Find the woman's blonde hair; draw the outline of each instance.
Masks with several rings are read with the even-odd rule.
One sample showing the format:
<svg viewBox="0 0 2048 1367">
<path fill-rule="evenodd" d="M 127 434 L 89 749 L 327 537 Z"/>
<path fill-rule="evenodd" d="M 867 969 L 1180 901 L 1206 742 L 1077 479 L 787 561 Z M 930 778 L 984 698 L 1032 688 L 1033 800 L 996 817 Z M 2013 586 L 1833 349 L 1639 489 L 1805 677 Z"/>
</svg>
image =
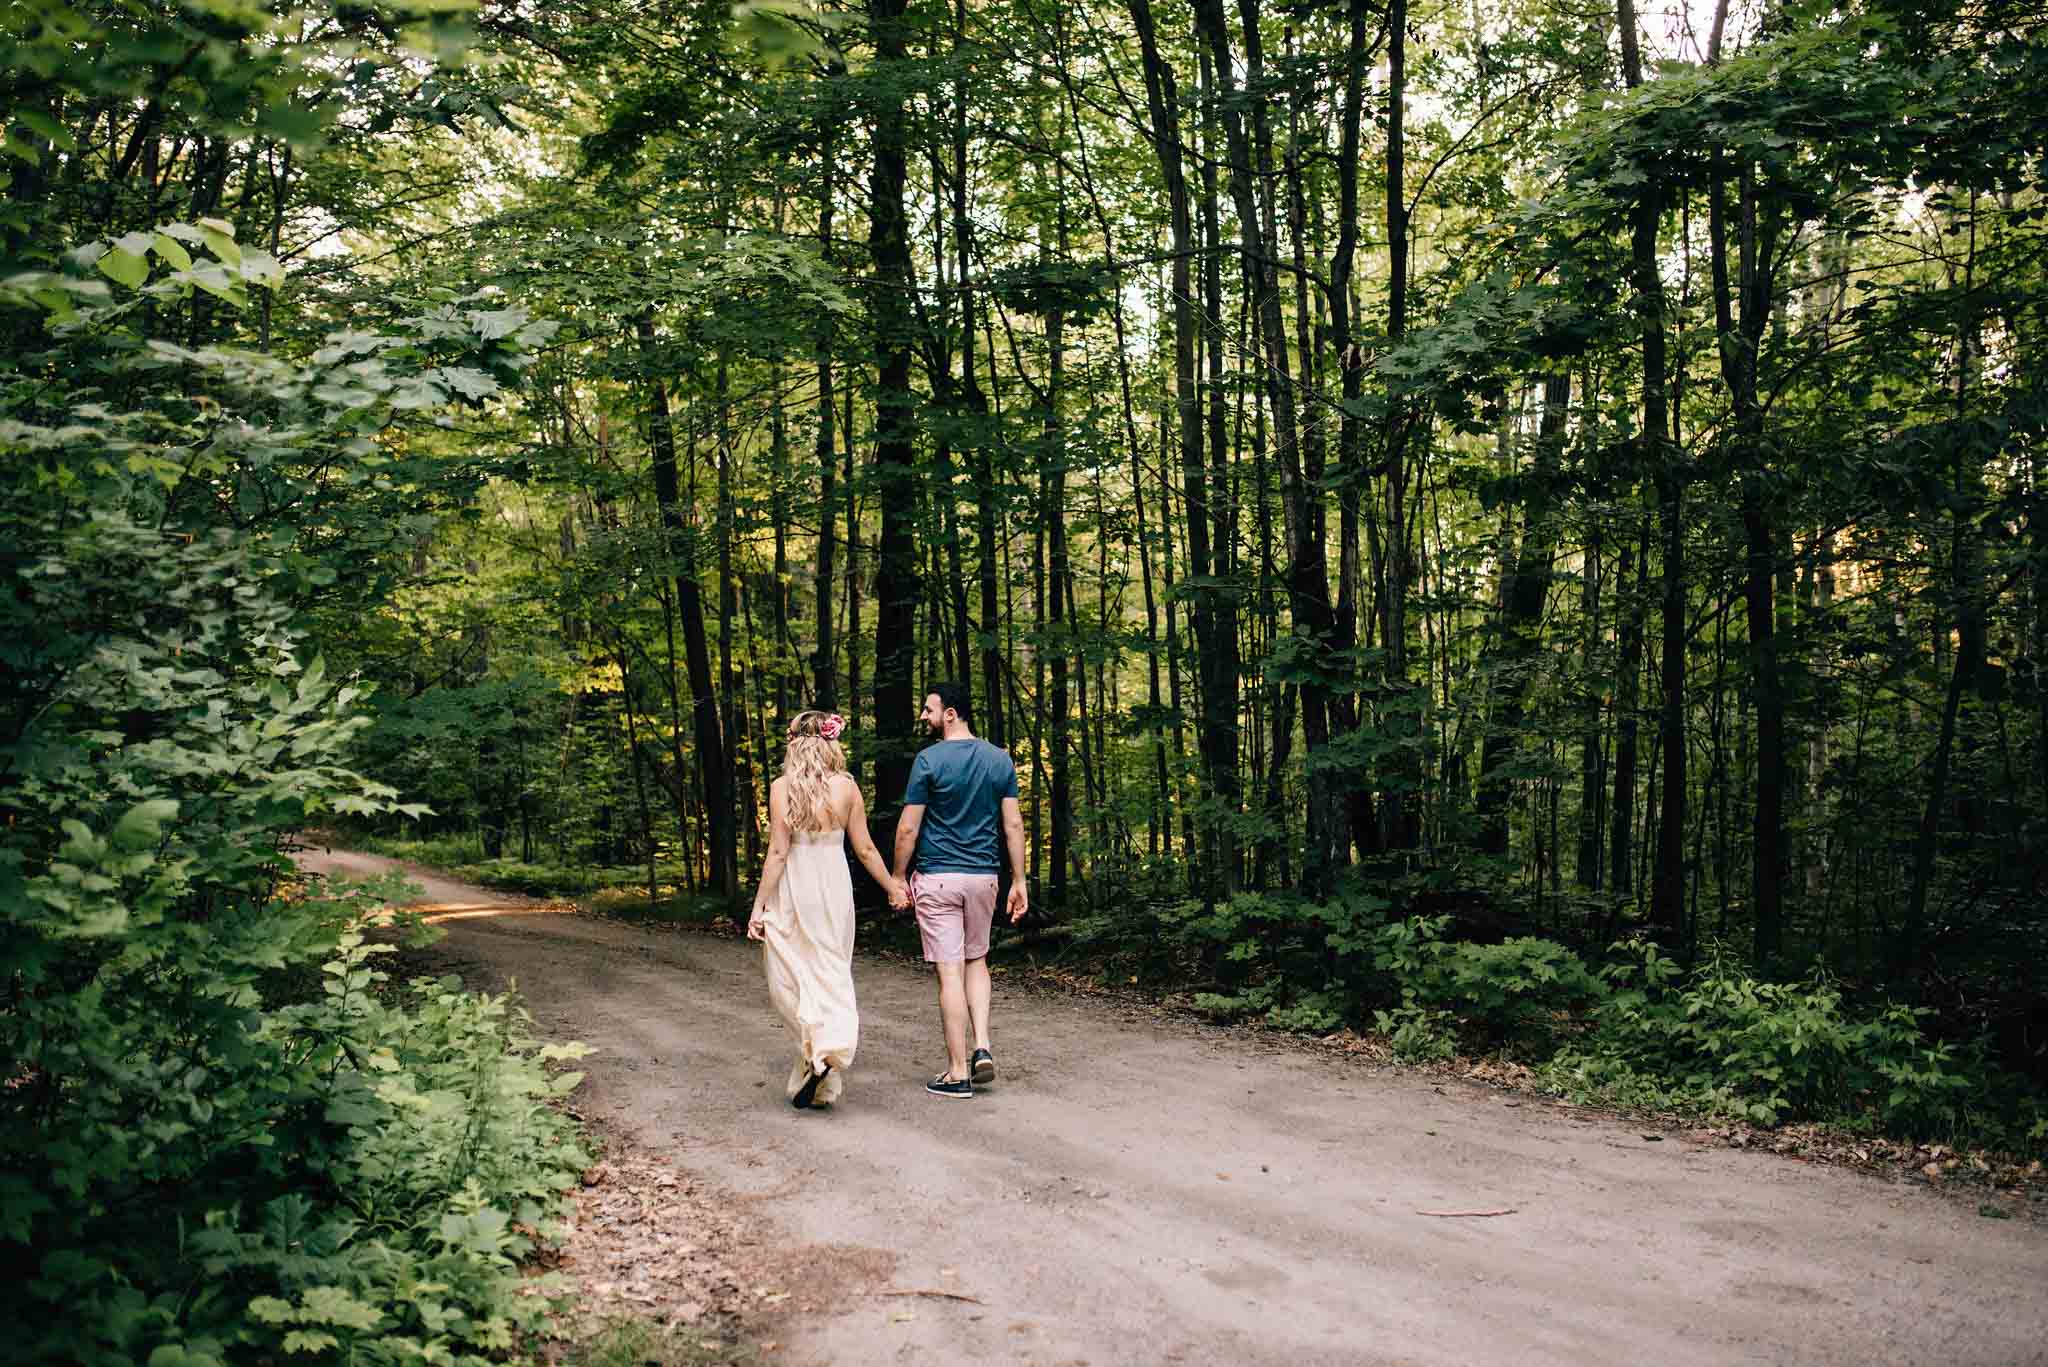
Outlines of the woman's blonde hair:
<svg viewBox="0 0 2048 1367">
<path fill-rule="evenodd" d="M 832 775 L 847 772 L 846 756 L 836 737 L 843 723 L 835 714 L 807 709 L 791 719 L 788 728 L 788 740 L 784 762 L 785 796 L 791 828 L 797 832 L 825 830 L 832 808 L 829 800 Z"/>
</svg>

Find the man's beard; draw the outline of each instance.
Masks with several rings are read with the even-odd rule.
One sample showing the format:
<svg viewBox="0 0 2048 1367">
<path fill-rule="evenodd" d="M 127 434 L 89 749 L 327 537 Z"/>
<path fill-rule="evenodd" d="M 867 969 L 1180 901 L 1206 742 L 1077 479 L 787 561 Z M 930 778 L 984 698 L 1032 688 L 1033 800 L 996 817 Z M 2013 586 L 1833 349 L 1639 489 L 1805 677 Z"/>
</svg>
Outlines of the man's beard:
<svg viewBox="0 0 2048 1367">
<path fill-rule="evenodd" d="M 933 738 L 942 738 L 944 733 L 944 722 L 935 723 L 930 721 L 925 722 L 929 736 Z"/>
</svg>

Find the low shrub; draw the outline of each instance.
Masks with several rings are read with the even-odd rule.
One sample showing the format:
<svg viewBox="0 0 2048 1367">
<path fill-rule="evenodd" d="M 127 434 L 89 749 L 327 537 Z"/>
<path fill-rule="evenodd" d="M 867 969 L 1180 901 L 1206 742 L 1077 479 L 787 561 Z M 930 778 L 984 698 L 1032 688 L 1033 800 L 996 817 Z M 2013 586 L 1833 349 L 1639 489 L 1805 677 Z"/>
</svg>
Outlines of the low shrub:
<svg viewBox="0 0 2048 1367">
<path fill-rule="evenodd" d="M 305 660 L 277 580 L 290 577 L 259 545 L 227 535 L 185 538 L 114 514 L 29 527 L 5 597 L 29 622 L 69 621 L 87 600 L 129 604 L 107 620 L 126 625 L 66 656 L 0 794 L 0 947 L 12 976 L 0 1039 L 9 1074 L 0 1092 L 0 1311 L 11 1325 L 8 1352 L 33 1362 L 200 1364 L 324 1353 L 361 1363 L 490 1361 L 539 1324 L 546 1303 L 512 1265 L 548 1227 L 558 1197 L 584 1163 L 568 1122 L 545 1102 L 574 1079 L 550 1080 L 544 1064 L 580 1051 L 538 1045 L 515 1007 L 441 981 L 395 990 L 378 970 L 364 918 L 395 886 L 288 895 L 293 870 L 280 848 L 309 821 L 401 811 L 395 794 L 348 771 L 342 757 L 361 720 L 356 691 Z"/>
<path fill-rule="evenodd" d="M 1735 1116 L 1768 1126 L 1789 1120 L 1829 1120 L 1919 1137 L 1960 1138 L 2022 1148 L 2048 1136 L 2039 1103 L 2017 1082 L 1991 1067 L 1981 1052 L 1929 1037 L 1925 1010 L 1894 1004 L 1858 1009 L 1822 971 L 1795 982 L 1764 981 L 1718 952 L 1687 971 L 1648 942 L 1632 941 L 1615 946 L 1618 957 L 1600 972 L 1608 993 L 1591 1011 L 1587 1036 L 1559 1051 L 1542 1070 L 1547 1085 L 1563 1095 Z"/>
<path fill-rule="evenodd" d="M 1375 1027 L 1385 1036 L 1396 1057 L 1411 1063 L 1441 1061 L 1453 1057 L 1457 1051 L 1454 1019 L 1451 1012 L 1408 1003 L 1388 1010 L 1374 1011 Z"/>
</svg>

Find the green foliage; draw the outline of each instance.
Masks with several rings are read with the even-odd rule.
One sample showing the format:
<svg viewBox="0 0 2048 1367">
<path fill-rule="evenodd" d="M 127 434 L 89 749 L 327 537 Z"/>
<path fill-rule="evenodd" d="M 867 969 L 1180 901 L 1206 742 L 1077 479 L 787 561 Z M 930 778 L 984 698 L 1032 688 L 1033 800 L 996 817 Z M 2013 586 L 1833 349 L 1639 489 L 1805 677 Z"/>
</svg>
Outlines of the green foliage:
<svg viewBox="0 0 2048 1367">
<path fill-rule="evenodd" d="M 1859 1012 L 1823 972 L 1797 982 L 1761 981 L 1721 954 L 1709 957 L 1688 974 L 1647 942 L 1617 946 L 1623 955 L 1601 973 L 1612 989 L 1591 1014 L 1587 1036 L 1563 1049 L 1544 1066 L 1547 1084 L 1562 1094 L 1735 1116 L 1762 1124 L 1817 1119 L 1863 1124 L 1906 1135 L 1958 1137 L 2019 1148 L 2038 1143 L 2040 1108 L 2014 1080 L 2001 1074 L 1980 1054 L 1928 1036 L 1928 1011 L 1895 1004 Z"/>
<path fill-rule="evenodd" d="M 1389 1010 L 1375 1010 L 1373 1019 L 1376 1028 L 1385 1035 L 1397 1058 L 1410 1063 L 1441 1061 L 1453 1057 L 1457 1051 L 1453 1017 L 1449 1011 L 1405 1003 Z"/>
<path fill-rule="evenodd" d="M 1542 1038 L 1573 1013 L 1603 996 L 1600 982 L 1576 955 L 1556 942 L 1524 936 L 1491 945 L 1466 941 L 1446 943 L 1438 939 L 1448 918 L 1418 918 L 1382 929 L 1375 964 L 1399 981 L 1403 1003 L 1453 1013 L 1487 1040 Z"/>
<path fill-rule="evenodd" d="M 1453 918 L 1444 914 L 1388 920 L 1389 898 L 1353 888 L 1321 903 L 1302 898 L 1245 893 L 1206 912 L 1189 903 L 1162 924 L 1186 943 L 1216 948 L 1219 976 L 1243 982 L 1235 991 L 1197 995 L 1197 1007 L 1223 1017 L 1255 1015 L 1282 1029 L 1324 1031 L 1372 1016 L 1384 1031 L 1402 1030 L 1420 1054 L 1437 1058 L 1458 1025 L 1476 1042 L 1519 1041 L 1541 1045 L 1555 1029 L 1604 993 L 1603 985 L 1575 954 L 1556 942 L 1525 936 L 1490 944 L 1445 939 Z"/>
<path fill-rule="evenodd" d="M 516 378 L 545 332 L 516 308 L 473 308 L 451 297 L 385 331 L 345 330 L 293 357 L 208 342 L 222 316 L 281 283 L 275 261 L 240 244 L 227 221 L 206 218 L 96 243 L 0 281 L 0 319 L 14 340 L 0 371 L 0 952 L 11 969 L 0 1046 L 11 1072 L 0 1094 L 0 1259 L 16 1348 L 30 1360 L 171 1363 L 309 1353 L 367 1361 L 484 1361 L 538 1325 L 543 1304 L 513 1271 L 584 1159 L 549 1099 L 574 1081 L 543 1066 L 578 1051 L 538 1046 L 508 1003 L 425 982 L 389 1001 L 363 917 L 392 888 L 291 895 L 287 841 L 308 822 L 424 814 L 350 766 L 366 718 L 360 685 L 331 676 L 306 627 L 309 597 L 375 592 L 367 566 L 418 500 L 459 497 L 476 475 L 450 472 L 417 447 L 439 407 L 486 400 Z"/>
<path fill-rule="evenodd" d="M 1203 947 L 1226 989 L 1195 994 L 1195 1007 L 1224 1019 L 1254 1017 L 1280 1029 L 1320 1032 L 1369 1019 L 1404 1062 L 1441 1061 L 1464 1047 L 1509 1046 L 1541 1056 L 1544 1084 L 1561 1094 L 1618 1105 L 1733 1116 L 1764 1125 L 1815 1119 L 2026 1148 L 2048 1134 L 2040 1105 L 2017 1080 L 2002 1074 L 1981 1054 L 1929 1035 L 1930 1011 L 1898 1005 L 1859 1010 L 1824 972 L 1792 983 L 1761 979 L 1719 954 L 1686 971 L 1650 942 L 1630 941 L 1599 970 L 1557 942 L 1526 936 L 1485 943 L 1449 939 L 1450 915 L 1385 919 L 1385 900 L 1353 893 L 1320 906 L 1298 899 L 1248 893 L 1207 910 L 1188 902 L 1157 918 L 1160 933 L 1184 950 Z"/>
</svg>

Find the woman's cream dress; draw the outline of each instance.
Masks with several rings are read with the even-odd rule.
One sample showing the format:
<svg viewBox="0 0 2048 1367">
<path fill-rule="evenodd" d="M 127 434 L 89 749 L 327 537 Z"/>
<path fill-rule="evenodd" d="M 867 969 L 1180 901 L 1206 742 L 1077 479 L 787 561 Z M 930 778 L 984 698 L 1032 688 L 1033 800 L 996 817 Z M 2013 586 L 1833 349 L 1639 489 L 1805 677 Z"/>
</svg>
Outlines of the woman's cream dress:
<svg viewBox="0 0 2048 1367">
<path fill-rule="evenodd" d="M 797 1052 L 785 1089 L 791 1098 L 818 1067 L 829 1064 L 832 1070 L 819 1086 L 813 1104 L 829 1104 L 840 1097 L 844 1072 L 852 1064 L 858 1041 L 859 1023 L 851 971 L 855 926 L 853 893 L 842 828 L 826 832 L 794 832 L 785 870 L 773 899 L 763 917 L 764 966 L 771 1000 L 796 1036 Z"/>
</svg>

